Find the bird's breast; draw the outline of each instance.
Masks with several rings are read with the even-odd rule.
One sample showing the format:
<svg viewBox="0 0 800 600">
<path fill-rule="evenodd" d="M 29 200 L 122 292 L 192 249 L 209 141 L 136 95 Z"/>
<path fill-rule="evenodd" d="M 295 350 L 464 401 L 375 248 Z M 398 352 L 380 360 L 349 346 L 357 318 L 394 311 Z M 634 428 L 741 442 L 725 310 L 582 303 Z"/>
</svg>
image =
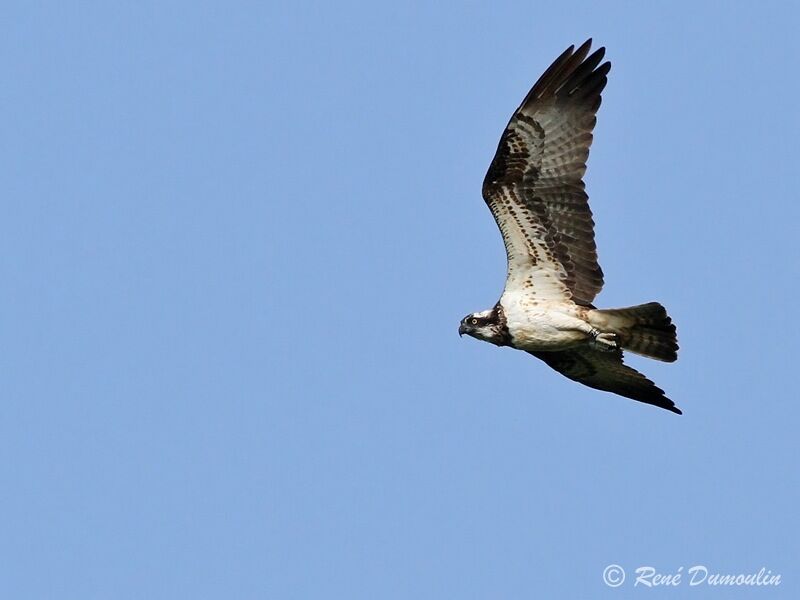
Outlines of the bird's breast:
<svg viewBox="0 0 800 600">
<path fill-rule="evenodd" d="M 571 347 L 586 341 L 588 335 L 581 330 L 583 322 L 569 306 L 559 304 L 555 307 L 549 303 L 541 303 L 534 305 L 523 302 L 504 302 L 503 307 L 507 321 L 507 326 L 511 339 L 513 347 L 524 350 L 559 350 Z"/>
</svg>

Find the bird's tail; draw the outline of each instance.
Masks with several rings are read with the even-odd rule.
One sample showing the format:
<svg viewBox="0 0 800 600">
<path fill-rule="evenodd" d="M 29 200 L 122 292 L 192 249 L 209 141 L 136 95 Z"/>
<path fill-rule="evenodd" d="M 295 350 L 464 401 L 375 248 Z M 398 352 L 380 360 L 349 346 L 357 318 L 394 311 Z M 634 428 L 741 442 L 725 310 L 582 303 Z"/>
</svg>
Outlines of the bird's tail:
<svg viewBox="0 0 800 600">
<path fill-rule="evenodd" d="M 609 332 L 617 335 L 622 348 L 641 355 L 663 361 L 672 362 L 677 359 L 678 346 L 675 327 L 663 306 L 656 301 L 627 308 L 599 310 L 590 310 L 587 316 L 591 325 L 602 332 Z"/>
</svg>

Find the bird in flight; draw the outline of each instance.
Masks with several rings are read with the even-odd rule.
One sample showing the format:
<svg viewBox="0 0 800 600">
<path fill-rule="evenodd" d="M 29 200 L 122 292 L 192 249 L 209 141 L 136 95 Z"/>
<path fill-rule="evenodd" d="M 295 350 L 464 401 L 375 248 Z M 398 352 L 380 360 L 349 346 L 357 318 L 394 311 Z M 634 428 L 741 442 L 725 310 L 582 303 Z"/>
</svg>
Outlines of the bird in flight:
<svg viewBox="0 0 800 600">
<path fill-rule="evenodd" d="M 503 236 L 507 257 L 507 278 L 502 296 L 493 308 L 467 315 L 460 323 L 459 332 L 499 346 L 508 346 L 528 352 L 568 378 L 585 385 L 653 405 L 681 414 L 680 410 L 650 379 L 623 363 L 623 350 L 666 362 L 677 360 L 676 329 L 663 306 L 656 302 L 615 309 L 597 309 L 592 303 L 604 284 L 603 274 L 597 259 L 593 220 L 583 179 L 597 113 L 611 64 L 603 61 L 604 47 L 590 54 L 591 39 L 576 50 L 573 45 L 560 55 L 537 81 L 509 121 L 483 183 L 482 194 Z"/>
</svg>

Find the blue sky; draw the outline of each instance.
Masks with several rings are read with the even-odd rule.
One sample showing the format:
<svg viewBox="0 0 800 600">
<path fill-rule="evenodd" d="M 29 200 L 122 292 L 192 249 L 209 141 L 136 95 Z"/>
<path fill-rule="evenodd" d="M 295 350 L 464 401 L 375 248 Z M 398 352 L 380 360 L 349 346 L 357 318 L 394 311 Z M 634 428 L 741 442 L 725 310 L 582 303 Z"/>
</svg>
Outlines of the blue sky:
<svg viewBox="0 0 800 600">
<path fill-rule="evenodd" d="M 11 598 L 453 598 L 798 597 L 798 589 L 797 326 L 793 301 L 798 297 L 798 11 L 788 3 L 487 3 L 90 3 L 6 3 L 0 40 L 2 131 L 2 360 L 0 596 Z M 677 322 L 682 354 L 675 365 L 630 359 L 665 389 L 685 412 L 682 417 L 573 384 L 525 354 L 457 337 L 459 318 L 494 304 L 502 289 L 505 265 L 501 239 L 480 196 L 481 181 L 507 118 L 543 69 L 567 46 L 592 36 L 613 63 L 586 176 L 607 285 L 596 303 L 607 308 L 659 299 Z M 633 589 L 632 569 L 648 564 L 667 574 L 700 563 L 713 572 L 750 573 L 764 567 L 784 577 L 778 589 Z M 601 574 L 613 562 L 628 570 L 629 580 L 616 590 L 604 585 Z"/>
</svg>

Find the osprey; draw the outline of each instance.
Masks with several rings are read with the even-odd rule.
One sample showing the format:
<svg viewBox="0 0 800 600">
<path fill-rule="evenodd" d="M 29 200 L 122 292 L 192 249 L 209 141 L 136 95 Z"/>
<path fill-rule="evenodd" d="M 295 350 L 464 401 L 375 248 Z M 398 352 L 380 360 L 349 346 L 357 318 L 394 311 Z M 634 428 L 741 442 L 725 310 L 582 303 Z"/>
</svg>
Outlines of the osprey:
<svg viewBox="0 0 800 600">
<path fill-rule="evenodd" d="M 589 55 L 591 39 L 575 50 L 571 45 L 541 76 L 511 118 L 503 134 L 483 184 L 482 194 L 499 227 L 507 253 L 507 278 L 502 296 L 492 309 L 467 315 L 460 323 L 459 332 L 499 346 L 507 346 L 526 351 L 573 381 L 682 414 L 675 404 L 650 379 L 623 363 L 623 350 L 671 363 L 677 359 L 676 329 L 663 306 L 655 302 L 619 309 L 597 309 L 591 304 L 603 285 L 603 273 L 598 263 L 593 229 L 594 225 L 583 179 L 597 113 L 611 64 L 603 61 L 604 47 Z"/>
</svg>

